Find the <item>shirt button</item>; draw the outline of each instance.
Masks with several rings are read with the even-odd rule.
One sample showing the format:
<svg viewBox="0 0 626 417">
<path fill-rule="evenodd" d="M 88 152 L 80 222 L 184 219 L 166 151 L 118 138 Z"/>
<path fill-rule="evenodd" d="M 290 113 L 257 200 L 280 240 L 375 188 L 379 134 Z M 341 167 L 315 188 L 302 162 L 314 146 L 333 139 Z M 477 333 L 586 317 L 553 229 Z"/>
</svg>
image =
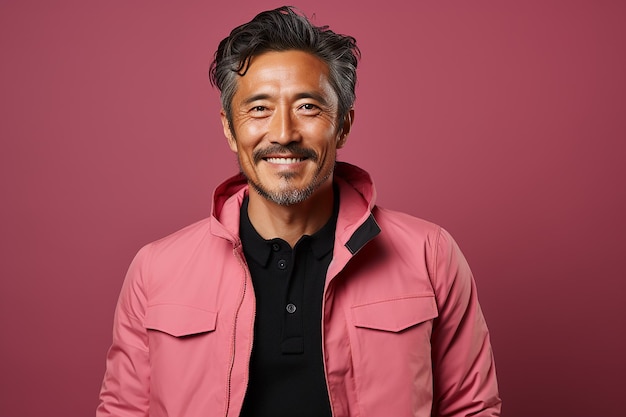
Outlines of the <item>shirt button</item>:
<svg viewBox="0 0 626 417">
<path fill-rule="evenodd" d="M 296 310 L 296 306 L 294 304 L 290 303 L 286 306 L 286 309 L 288 313 L 293 314 Z"/>
<path fill-rule="evenodd" d="M 280 249 L 280 245 L 277 243 L 273 243 L 272 246 L 273 251 L 279 251 Z"/>
<path fill-rule="evenodd" d="M 279 269 L 283 270 L 287 267 L 287 263 L 286 261 L 281 259 L 282 260 L 279 260 L 277 265 Z"/>
</svg>

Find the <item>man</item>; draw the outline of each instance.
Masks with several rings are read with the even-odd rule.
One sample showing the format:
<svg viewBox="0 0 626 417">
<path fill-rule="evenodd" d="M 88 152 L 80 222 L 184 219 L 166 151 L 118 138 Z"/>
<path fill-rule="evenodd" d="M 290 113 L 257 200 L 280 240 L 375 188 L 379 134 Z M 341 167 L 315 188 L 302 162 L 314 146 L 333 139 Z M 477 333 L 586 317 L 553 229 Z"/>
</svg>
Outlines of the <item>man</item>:
<svg viewBox="0 0 626 417">
<path fill-rule="evenodd" d="M 359 52 L 353 39 L 313 25 L 290 8 L 284 7 L 261 14 L 231 32 L 220 44 L 211 69 L 211 80 L 221 90 L 223 132 L 236 155 L 242 172 L 215 189 L 212 216 L 141 249 L 129 269 L 116 310 L 113 342 L 108 358 L 97 416 L 241 416 L 390 417 L 413 416 L 499 416 L 500 404 L 490 343 L 469 267 L 451 237 L 438 226 L 407 215 L 380 208 L 374 205 L 375 190 L 367 173 L 355 166 L 336 162 L 336 151 L 345 144 L 354 118 L 353 101 Z"/>
</svg>

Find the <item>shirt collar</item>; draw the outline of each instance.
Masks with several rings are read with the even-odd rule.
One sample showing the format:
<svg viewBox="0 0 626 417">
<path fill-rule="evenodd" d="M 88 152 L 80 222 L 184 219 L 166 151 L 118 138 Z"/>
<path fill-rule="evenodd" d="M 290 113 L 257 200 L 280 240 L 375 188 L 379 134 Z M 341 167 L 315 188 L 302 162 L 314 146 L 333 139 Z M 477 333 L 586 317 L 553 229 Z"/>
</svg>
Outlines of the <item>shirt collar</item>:
<svg viewBox="0 0 626 417">
<path fill-rule="evenodd" d="M 250 221 L 248 214 L 248 209 L 249 197 L 246 195 L 241 205 L 240 212 L 240 235 L 244 251 L 248 257 L 249 256 L 261 266 L 266 267 L 273 249 L 272 248 L 273 244 L 285 245 L 287 244 L 284 240 L 277 238 L 267 240 L 260 236 Z M 339 193 L 337 185 L 333 184 L 334 196 L 333 214 L 326 224 L 319 230 L 312 235 L 303 235 L 296 244 L 296 248 L 306 240 L 309 244 L 314 256 L 319 260 L 334 248 L 334 238 L 339 208 Z"/>
</svg>

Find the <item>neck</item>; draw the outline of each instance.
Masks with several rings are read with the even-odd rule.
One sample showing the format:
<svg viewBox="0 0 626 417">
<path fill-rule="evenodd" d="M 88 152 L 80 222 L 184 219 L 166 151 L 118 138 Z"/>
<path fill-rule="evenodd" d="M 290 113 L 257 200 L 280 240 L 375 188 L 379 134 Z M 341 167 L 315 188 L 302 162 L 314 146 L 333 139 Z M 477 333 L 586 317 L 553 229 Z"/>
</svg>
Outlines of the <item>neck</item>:
<svg viewBox="0 0 626 417">
<path fill-rule="evenodd" d="M 332 216 L 334 199 L 332 181 L 328 181 L 311 196 L 303 202 L 293 205 L 285 206 L 277 204 L 261 196 L 251 187 L 249 194 L 248 216 L 256 231 L 265 239 L 281 238 L 286 241 L 293 247 L 303 235 L 312 235 L 323 227 Z"/>
</svg>

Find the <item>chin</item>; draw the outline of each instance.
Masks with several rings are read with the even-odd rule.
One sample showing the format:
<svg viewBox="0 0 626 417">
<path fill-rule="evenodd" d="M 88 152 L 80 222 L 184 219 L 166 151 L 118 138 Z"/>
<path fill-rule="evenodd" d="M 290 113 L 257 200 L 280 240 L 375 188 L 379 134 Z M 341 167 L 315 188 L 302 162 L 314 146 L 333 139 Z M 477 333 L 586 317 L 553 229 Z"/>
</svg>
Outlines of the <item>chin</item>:
<svg viewBox="0 0 626 417">
<path fill-rule="evenodd" d="M 249 182 L 250 186 L 260 195 L 267 200 L 268 200 L 282 206 L 289 206 L 301 203 L 308 199 L 313 194 L 316 189 L 316 187 L 311 186 L 303 188 L 296 188 L 276 190 L 268 190 L 255 182 Z"/>
</svg>

